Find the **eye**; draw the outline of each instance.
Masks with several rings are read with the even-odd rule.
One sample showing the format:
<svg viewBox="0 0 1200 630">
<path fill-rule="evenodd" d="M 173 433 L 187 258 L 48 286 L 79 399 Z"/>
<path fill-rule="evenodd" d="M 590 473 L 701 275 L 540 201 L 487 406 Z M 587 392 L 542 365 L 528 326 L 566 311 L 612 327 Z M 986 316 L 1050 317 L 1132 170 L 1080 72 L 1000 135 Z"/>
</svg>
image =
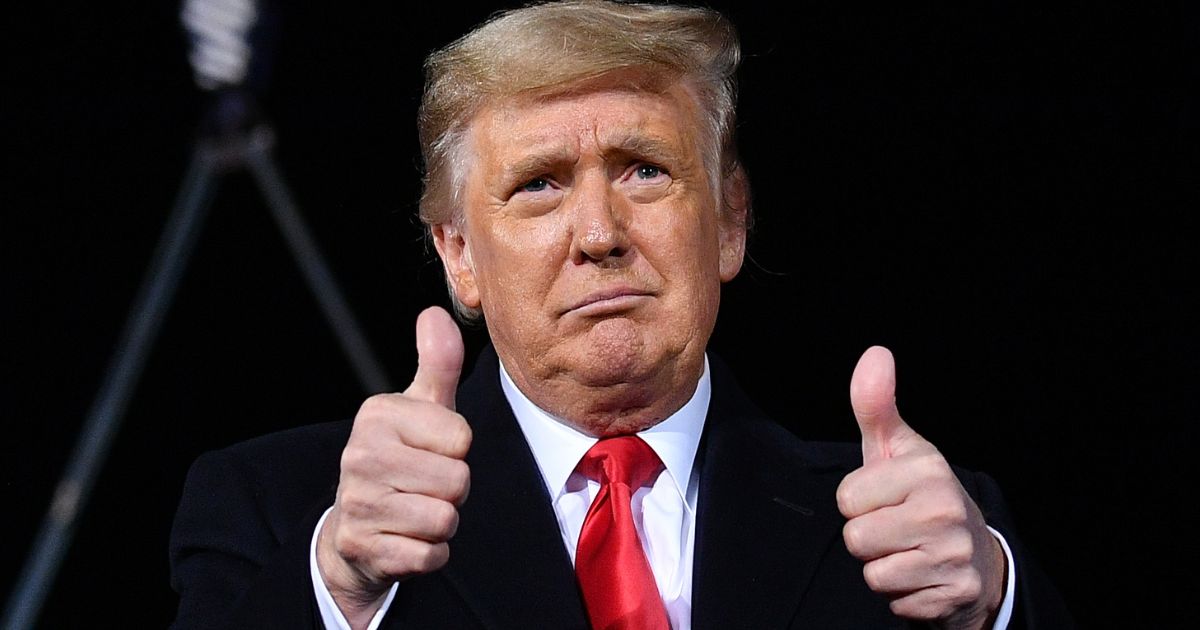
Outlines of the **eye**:
<svg viewBox="0 0 1200 630">
<path fill-rule="evenodd" d="M 539 177 L 531 180 L 522 185 L 519 189 L 519 192 L 540 192 L 545 190 L 549 187 L 549 183 L 547 179 Z"/>
<path fill-rule="evenodd" d="M 546 174 L 541 176 L 531 178 L 515 186 L 504 201 L 507 211 L 515 216 L 528 217 L 539 216 L 550 212 L 557 208 L 564 195 L 564 191 L 552 175 Z"/>
<path fill-rule="evenodd" d="M 648 164 L 643 164 L 636 169 L 635 173 L 638 178 L 644 180 L 653 179 L 665 173 L 665 171 L 659 167 Z"/>
<path fill-rule="evenodd" d="M 634 162 L 624 173 L 621 183 L 623 189 L 630 200 L 636 203 L 651 203 L 662 199 L 672 188 L 673 180 L 669 172 L 664 168 L 648 162 Z"/>
</svg>

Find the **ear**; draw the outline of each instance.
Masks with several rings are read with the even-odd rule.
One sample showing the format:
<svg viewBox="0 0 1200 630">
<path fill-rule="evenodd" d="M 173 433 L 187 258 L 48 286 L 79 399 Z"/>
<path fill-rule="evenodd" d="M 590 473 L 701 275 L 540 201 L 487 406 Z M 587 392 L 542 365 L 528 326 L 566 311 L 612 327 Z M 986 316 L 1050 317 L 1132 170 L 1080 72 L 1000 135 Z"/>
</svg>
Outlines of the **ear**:
<svg viewBox="0 0 1200 630">
<path fill-rule="evenodd" d="M 724 178 L 722 188 L 722 211 L 718 223 L 720 246 L 719 273 L 722 282 L 729 282 L 739 273 L 744 258 L 748 223 L 750 214 L 750 194 L 748 178 L 743 167 L 739 164 L 734 171 Z"/>
<path fill-rule="evenodd" d="M 454 222 L 432 224 L 430 228 L 435 247 L 442 261 L 448 283 L 459 301 L 468 308 L 476 309 L 480 307 L 480 299 L 470 247 L 461 228 Z"/>
</svg>

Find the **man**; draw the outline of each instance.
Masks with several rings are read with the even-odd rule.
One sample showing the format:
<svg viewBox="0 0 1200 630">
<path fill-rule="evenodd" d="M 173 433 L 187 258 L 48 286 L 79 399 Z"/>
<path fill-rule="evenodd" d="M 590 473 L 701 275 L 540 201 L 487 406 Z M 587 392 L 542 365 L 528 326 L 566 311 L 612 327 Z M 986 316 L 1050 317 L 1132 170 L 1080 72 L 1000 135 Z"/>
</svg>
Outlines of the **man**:
<svg viewBox="0 0 1200 630">
<path fill-rule="evenodd" d="M 535 6 L 503 14 L 430 57 L 420 124 L 427 174 L 421 208 L 461 317 L 484 319 L 492 343 L 460 388 L 463 342 L 447 312 L 430 308 L 417 319 L 418 371 L 405 393 L 371 397 L 349 423 L 296 429 L 203 456 L 189 477 L 172 538 L 173 582 L 182 595 L 177 627 L 675 627 L 903 627 L 911 620 L 951 628 L 985 628 L 1058 622 L 1040 611 L 1040 588 L 1009 531 L 996 490 L 985 477 L 953 471 L 936 449 L 905 424 L 894 407 L 895 365 L 885 348 L 868 349 L 851 378 L 851 401 L 863 435 L 862 447 L 803 443 L 760 416 L 719 362 L 705 355 L 724 283 L 736 277 L 742 263 L 750 211 L 748 183 L 733 141 L 737 34 L 720 15 L 704 9 L 578 1 Z M 646 478 L 619 482 L 610 463 L 628 461 Z"/>
</svg>

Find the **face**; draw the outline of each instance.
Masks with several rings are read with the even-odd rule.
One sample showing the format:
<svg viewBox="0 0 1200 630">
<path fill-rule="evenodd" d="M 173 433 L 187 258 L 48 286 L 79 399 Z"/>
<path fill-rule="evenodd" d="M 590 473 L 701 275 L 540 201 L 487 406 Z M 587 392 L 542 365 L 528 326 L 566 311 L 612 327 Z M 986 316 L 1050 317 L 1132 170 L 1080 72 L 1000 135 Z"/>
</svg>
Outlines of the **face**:
<svg viewBox="0 0 1200 630">
<path fill-rule="evenodd" d="M 469 126 L 467 167 L 461 222 L 433 226 L 434 239 L 457 297 L 468 307 L 482 308 L 495 349 L 515 382 L 534 403 L 591 434 L 609 435 L 638 430 L 662 420 L 690 398 L 703 367 L 703 353 L 716 319 L 721 283 L 732 279 L 741 267 L 745 232 L 736 200 L 730 212 L 718 212 L 722 191 L 715 190 L 701 153 L 703 125 L 690 92 L 681 84 L 660 93 L 606 89 L 547 98 L 501 101 L 482 110 Z"/>
</svg>

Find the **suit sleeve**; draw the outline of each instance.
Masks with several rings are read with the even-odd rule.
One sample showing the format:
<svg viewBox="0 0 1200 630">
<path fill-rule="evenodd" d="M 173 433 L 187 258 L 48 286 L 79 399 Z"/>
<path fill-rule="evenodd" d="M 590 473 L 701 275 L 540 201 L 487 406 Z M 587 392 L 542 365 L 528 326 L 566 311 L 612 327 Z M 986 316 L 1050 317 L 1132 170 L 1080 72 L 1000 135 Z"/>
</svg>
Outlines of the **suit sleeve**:
<svg viewBox="0 0 1200 630">
<path fill-rule="evenodd" d="M 1025 548 L 1015 531 L 1010 513 L 997 483 L 987 475 L 979 473 L 959 474 L 967 489 L 977 503 L 987 524 L 1001 533 L 1012 551 L 1015 564 L 1018 568 L 1013 616 L 1007 630 L 1069 630 L 1076 626 L 1057 590 Z"/>
<path fill-rule="evenodd" d="M 324 508 L 319 505 L 333 498 L 324 496 L 314 505 L 296 504 L 287 496 L 291 489 L 264 484 L 259 470 L 240 452 L 228 450 L 206 454 L 197 460 L 189 472 L 171 534 L 170 559 L 172 585 L 181 597 L 174 629 L 183 630 L 194 628 L 222 628 L 301 629 L 322 627 L 312 587 L 308 562 L 310 536 Z M 278 509 L 279 504 L 293 504 L 292 508 Z"/>
</svg>

